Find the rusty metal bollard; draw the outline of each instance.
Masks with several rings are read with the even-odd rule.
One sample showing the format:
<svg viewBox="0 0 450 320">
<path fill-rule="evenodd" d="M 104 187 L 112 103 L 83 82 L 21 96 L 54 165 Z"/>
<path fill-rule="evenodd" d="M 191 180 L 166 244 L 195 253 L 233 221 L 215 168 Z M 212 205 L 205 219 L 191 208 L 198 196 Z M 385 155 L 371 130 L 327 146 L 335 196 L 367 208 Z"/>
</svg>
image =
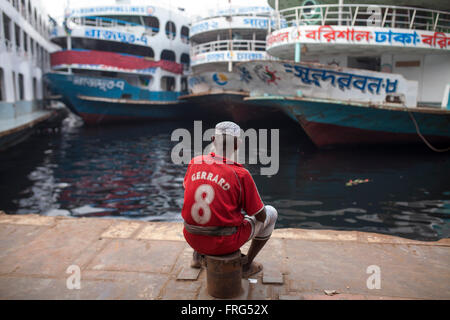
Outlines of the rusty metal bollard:
<svg viewBox="0 0 450 320">
<path fill-rule="evenodd" d="M 242 266 L 245 261 L 246 260 L 242 258 L 241 251 L 236 252 L 225 256 L 205 256 L 206 267 L 207 271 L 207 286 L 208 294 L 216 298 L 225 299 L 229 299 L 234 298 L 240 295 L 242 291 Z"/>
</svg>

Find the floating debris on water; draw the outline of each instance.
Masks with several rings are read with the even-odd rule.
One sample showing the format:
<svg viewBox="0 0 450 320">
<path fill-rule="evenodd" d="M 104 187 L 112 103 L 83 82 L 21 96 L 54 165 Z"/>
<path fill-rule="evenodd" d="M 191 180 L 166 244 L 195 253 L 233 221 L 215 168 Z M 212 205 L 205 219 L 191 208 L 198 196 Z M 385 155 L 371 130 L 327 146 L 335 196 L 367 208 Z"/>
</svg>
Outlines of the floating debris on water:
<svg viewBox="0 0 450 320">
<path fill-rule="evenodd" d="M 349 187 L 358 185 L 368 183 L 372 181 L 368 179 L 357 179 L 355 180 L 351 180 L 345 184 L 347 185 L 345 186 Z"/>
</svg>

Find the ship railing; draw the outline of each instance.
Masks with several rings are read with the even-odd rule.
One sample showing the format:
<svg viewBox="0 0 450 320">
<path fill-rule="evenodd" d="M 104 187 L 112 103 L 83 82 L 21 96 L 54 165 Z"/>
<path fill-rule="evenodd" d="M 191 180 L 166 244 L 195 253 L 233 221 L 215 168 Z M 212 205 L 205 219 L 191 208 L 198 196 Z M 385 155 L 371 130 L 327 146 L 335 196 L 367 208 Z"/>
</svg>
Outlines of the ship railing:
<svg viewBox="0 0 450 320">
<path fill-rule="evenodd" d="M 196 55 L 204 53 L 212 52 L 225 51 L 266 51 L 266 41 L 254 40 L 222 40 L 220 41 L 215 41 L 197 45 L 194 45 L 191 49 L 191 55 Z"/>
<path fill-rule="evenodd" d="M 309 25 L 316 25 L 358 26 L 365 26 L 389 28 L 415 29 L 439 32 L 450 32 L 450 12 L 444 11 L 411 7 L 380 5 L 335 4 L 331 5 L 312 5 L 289 8 L 274 12 L 272 18 L 275 22 L 269 31 L 281 29 L 287 27 L 291 27 Z"/>
<path fill-rule="evenodd" d="M 225 12 L 221 14 L 214 14 L 206 17 L 198 16 L 194 18 L 192 22 L 193 24 L 202 21 L 210 20 L 212 19 L 225 17 L 225 18 L 241 16 L 244 17 L 263 17 L 267 18 L 271 16 L 270 12 L 265 12 L 249 13 L 251 12 L 245 13 L 229 13 Z"/>
<path fill-rule="evenodd" d="M 144 25 L 122 20 L 102 17 L 90 16 L 92 17 L 77 17 L 71 18 L 71 21 L 77 25 L 84 26 L 103 27 L 107 28 L 124 27 L 138 27 L 145 28 L 145 30 L 151 33 L 152 36 L 158 33 L 160 29 L 155 27 L 146 26 Z"/>
</svg>

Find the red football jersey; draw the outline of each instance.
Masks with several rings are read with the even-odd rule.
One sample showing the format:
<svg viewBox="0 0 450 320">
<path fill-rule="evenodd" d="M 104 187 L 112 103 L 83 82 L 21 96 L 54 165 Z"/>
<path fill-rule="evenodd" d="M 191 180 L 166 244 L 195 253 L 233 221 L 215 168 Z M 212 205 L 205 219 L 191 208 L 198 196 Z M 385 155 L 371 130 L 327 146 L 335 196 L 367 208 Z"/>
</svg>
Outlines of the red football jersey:
<svg viewBox="0 0 450 320">
<path fill-rule="evenodd" d="M 184 203 L 182 211 L 182 216 L 185 222 L 191 225 L 208 227 L 213 226 L 239 226 L 239 231 L 231 236 L 221 236 L 217 237 L 193 235 L 184 230 L 184 234 L 187 241 L 195 250 L 203 254 L 220 255 L 235 252 L 249 239 L 251 231 L 251 226 L 244 218 L 243 210 L 249 217 L 260 213 L 264 207 L 256 186 L 250 173 L 241 165 L 212 153 L 212 154 L 195 158 L 190 162 L 183 184 L 185 188 Z"/>
</svg>

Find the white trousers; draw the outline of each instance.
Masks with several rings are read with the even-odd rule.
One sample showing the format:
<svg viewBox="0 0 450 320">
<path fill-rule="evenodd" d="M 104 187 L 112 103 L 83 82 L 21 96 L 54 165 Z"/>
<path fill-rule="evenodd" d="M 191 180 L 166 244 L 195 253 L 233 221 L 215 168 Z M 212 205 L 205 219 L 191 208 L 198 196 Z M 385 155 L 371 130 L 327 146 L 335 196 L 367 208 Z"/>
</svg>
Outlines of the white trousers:
<svg viewBox="0 0 450 320">
<path fill-rule="evenodd" d="M 274 207 L 270 206 L 265 206 L 266 212 L 266 219 L 264 223 L 257 220 L 254 216 L 251 217 L 246 215 L 245 219 L 249 221 L 252 226 L 252 232 L 250 236 L 249 241 L 254 239 L 263 241 L 268 240 L 271 236 L 275 227 L 276 222 L 278 218 L 278 212 Z"/>
</svg>

